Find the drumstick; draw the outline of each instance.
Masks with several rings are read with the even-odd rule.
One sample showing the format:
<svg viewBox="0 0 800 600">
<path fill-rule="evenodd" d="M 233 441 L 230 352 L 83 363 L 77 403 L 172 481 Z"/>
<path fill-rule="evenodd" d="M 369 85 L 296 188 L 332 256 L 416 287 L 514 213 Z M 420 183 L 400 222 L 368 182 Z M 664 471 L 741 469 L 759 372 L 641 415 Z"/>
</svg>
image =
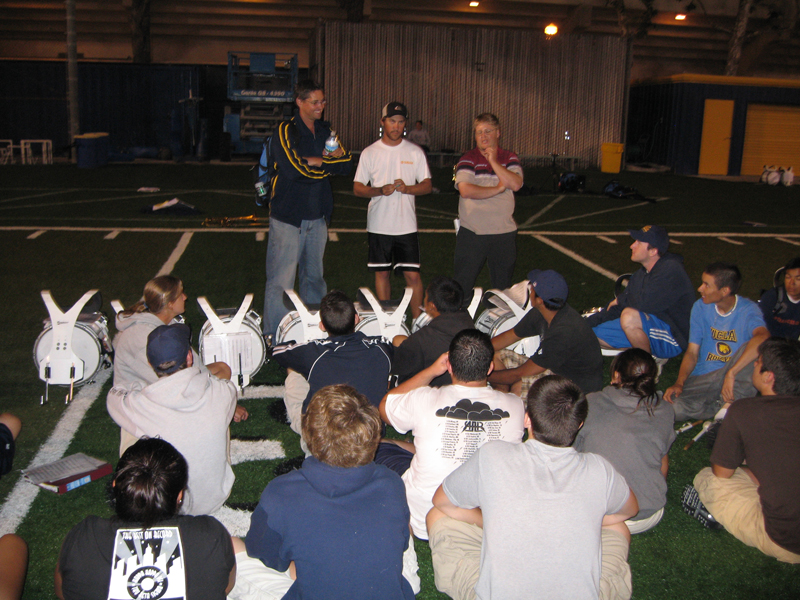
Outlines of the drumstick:
<svg viewBox="0 0 800 600">
<path fill-rule="evenodd" d="M 65 404 L 67 404 L 72 400 L 73 394 L 74 383 L 75 371 L 75 367 L 73 364 L 70 369 L 70 386 L 69 393 L 65 400 Z"/>
<path fill-rule="evenodd" d="M 696 422 L 687 423 L 682 427 L 677 430 L 676 429 L 676 434 L 679 434 L 689 430 L 703 422 L 702 418 L 701 420 L 695 421 Z"/>
<path fill-rule="evenodd" d="M 688 450 L 697 440 L 705 434 L 714 422 L 715 421 L 709 420 L 704 423 L 701 430 L 693 439 L 688 442 L 684 448 L 684 450 Z"/>
</svg>

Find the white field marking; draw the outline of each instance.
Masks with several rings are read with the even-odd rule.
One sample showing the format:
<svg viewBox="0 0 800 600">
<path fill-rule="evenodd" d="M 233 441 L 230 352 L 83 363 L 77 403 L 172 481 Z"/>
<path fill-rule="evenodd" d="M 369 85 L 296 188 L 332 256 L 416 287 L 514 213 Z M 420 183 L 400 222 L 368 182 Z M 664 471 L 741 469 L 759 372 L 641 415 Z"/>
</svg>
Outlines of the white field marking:
<svg viewBox="0 0 800 600">
<path fill-rule="evenodd" d="M 602 241 L 606 242 L 610 244 L 615 244 L 618 242 L 612 238 L 606 236 L 598 235 L 597 238 L 598 239 Z"/>
<path fill-rule="evenodd" d="M 38 194 L 34 194 L 30 195 L 11 198 L 0 200 L 0 203 L 8 203 L 16 201 L 58 194 L 65 192 L 77 192 L 83 190 L 57 190 Z"/>
<path fill-rule="evenodd" d="M 285 391 L 285 386 L 249 386 L 244 389 L 244 393 L 240 395 L 240 399 L 280 398 L 283 398 Z"/>
<path fill-rule="evenodd" d="M 745 245 L 744 242 L 739 241 L 731 239 L 731 238 L 723 236 L 724 237 L 719 237 L 720 240 L 728 243 L 734 245 Z"/>
<path fill-rule="evenodd" d="M 140 194 L 135 195 L 110 197 L 94 199 L 80 200 L 72 200 L 60 202 L 45 203 L 30 205 L 16 205 L 0 207 L 0 210 L 13 210 L 25 208 L 39 208 L 55 206 L 62 206 L 80 204 L 109 202 L 122 200 L 139 199 L 144 197 Z M 177 192 L 164 192 L 149 194 L 146 197 L 148 201 L 159 196 L 171 196 L 185 195 L 189 192 L 185 190 Z M 78 190 L 82 192 L 87 190 Z"/>
<path fill-rule="evenodd" d="M 156 276 L 167 275 L 171 273 L 175 265 L 186 249 L 191 240 L 193 233 L 189 233 L 187 232 L 182 235 L 178 243 L 167 260 L 161 268 Z"/>
<path fill-rule="evenodd" d="M 112 240 L 116 238 L 120 233 L 120 231 L 118 230 L 113 230 L 103 237 L 107 240 Z"/>
<path fill-rule="evenodd" d="M 559 244 L 541 235 L 533 235 L 534 238 L 544 243 L 561 252 L 567 256 L 600 274 L 605 276 L 615 282 L 618 277 L 618 275 L 607 270 Z"/>
<path fill-rule="evenodd" d="M 671 236 L 670 241 L 671 244 L 681 245 L 684 243 L 680 241 L 675 239 L 674 240 Z"/>
<path fill-rule="evenodd" d="M 219 227 L 121 227 L 116 229 L 125 233 L 226 233 L 251 234 L 255 231 L 251 228 Z M 670 232 L 670 241 L 679 244 L 674 238 L 715 238 L 726 237 L 749 238 L 768 238 L 773 239 L 777 236 L 785 238 L 800 238 L 800 233 L 774 233 L 712 232 L 704 233 L 686 232 Z M 571 237 L 584 237 L 589 236 L 596 237 L 600 235 L 611 236 L 629 236 L 628 230 L 615 231 L 568 231 L 546 230 L 517 231 L 519 235 L 537 236 L 536 235 Z M 40 226 L 23 226 L 0 226 L 0 231 L 12 231 L 29 232 L 44 231 L 93 232 L 109 232 L 109 226 L 54 226 L 44 229 Z M 330 228 L 329 230 L 338 233 L 366 233 L 366 228 Z M 453 234 L 455 230 L 451 227 L 446 229 L 431 228 L 427 229 L 418 229 L 419 233 L 444 233 Z M 268 232 L 268 227 L 262 230 Z"/>
<path fill-rule="evenodd" d="M 328 234 L 328 241 L 334 242 L 338 242 L 339 240 L 338 233 L 334 231 L 329 231 Z"/>
<path fill-rule="evenodd" d="M 546 222 L 539 225 L 546 225 L 564 222 L 607 213 L 631 209 L 642 206 L 646 206 L 652 203 L 646 202 L 641 202 L 633 204 L 597 211 L 582 214 Z"/>
<path fill-rule="evenodd" d="M 27 235 L 27 239 L 35 239 L 47 232 L 47 230 L 38 230 L 33 233 L 31 233 L 28 237 Z"/>
<path fill-rule="evenodd" d="M 111 369 L 103 369 L 92 382 L 82 387 L 65 410 L 49 438 L 41 447 L 27 468 L 31 468 L 52 462 L 62 458 L 70 444 L 86 412 L 97 398 L 111 373 Z M 31 505 L 41 488 L 20 478 L 0 509 L 0 535 L 15 532 L 27 514 Z M 58 401 L 54 392 L 52 401 Z"/>
<path fill-rule="evenodd" d="M 255 238 L 257 242 L 261 242 L 265 241 L 266 235 L 267 234 L 263 231 L 258 231 Z"/>
<path fill-rule="evenodd" d="M 786 243 L 800 246 L 800 242 L 793 240 L 788 239 L 782 236 L 775 238 Z"/>
<path fill-rule="evenodd" d="M 232 465 L 252 461 L 277 459 L 286 457 L 284 450 L 280 441 L 269 440 L 247 441 L 232 439 L 230 442 L 230 459 Z"/>
<path fill-rule="evenodd" d="M 562 195 L 557 197 L 547 205 L 520 225 L 520 227 L 525 227 L 531 224 L 548 211 L 559 202 L 565 198 L 566 198 L 566 195 Z"/>
<path fill-rule="evenodd" d="M 223 505 L 211 515 L 221 522 L 231 536 L 243 538 L 247 535 L 250 527 L 252 512 L 239 509 L 234 509 Z"/>
</svg>

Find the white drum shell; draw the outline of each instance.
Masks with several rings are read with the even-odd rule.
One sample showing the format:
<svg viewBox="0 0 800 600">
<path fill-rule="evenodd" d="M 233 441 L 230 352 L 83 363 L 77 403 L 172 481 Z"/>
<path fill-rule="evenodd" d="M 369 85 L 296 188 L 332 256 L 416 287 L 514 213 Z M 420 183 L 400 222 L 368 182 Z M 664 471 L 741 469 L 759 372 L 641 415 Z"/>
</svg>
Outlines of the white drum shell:
<svg viewBox="0 0 800 600">
<path fill-rule="evenodd" d="M 476 328 L 493 338 L 515 327 L 520 319 L 510 310 L 497 307 L 486 310 L 481 314 L 476 322 Z M 540 336 L 534 336 L 521 339 L 507 348 L 528 357 L 533 356 L 540 344 Z"/>
<path fill-rule="evenodd" d="M 98 313 L 87 315 L 81 315 L 73 328 L 72 343 L 74 354 L 84 363 L 83 378 L 75 381 L 74 385 L 79 386 L 92 381 L 104 362 L 104 356 L 111 353 L 106 317 Z M 34 362 L 37 369 L 46 359 L 52 347 L 53 341 L 52 325 L 49 318 L 44 321 L 44 328 L 37 338 L 34 346 L 33 355 Z M 55 385 L 70 385 L 69 381 L 56 381 L 49 381 Z"/>
<path fill-rule="evenodd" d="M 359 313 L 360 320 L 356 327 L 356 331 L 360 331 L 369 337 L 378 337 L 383 336 L 380 325 L 374 312 L 369 312 L 366 311 Z M 400 330 L 396 335 L 405 335 L 409 337 L 410 333 L 405 323 L 400 323 Z"/>
<path fill-rule="evenodd" d="M 245 315 L 239 331 L 235 333 L 215 333 L 211 321 L 206 321 L 201 330 L 199 338 L 199 352 L 204 365 L 220 361 L 225 362 L 234 374 L 240 373 L 240 365 L 239 361 L 241 357 L 241 373 L 252 376 L 258 372 L 265 362 L 266 356 L 266 347 L 260 326 L 260 318 L 257 313 L 251 311 Z M 232 320 L 233 314 L 219 316 L 221 322 L 227 323 Z"/>
</svg>

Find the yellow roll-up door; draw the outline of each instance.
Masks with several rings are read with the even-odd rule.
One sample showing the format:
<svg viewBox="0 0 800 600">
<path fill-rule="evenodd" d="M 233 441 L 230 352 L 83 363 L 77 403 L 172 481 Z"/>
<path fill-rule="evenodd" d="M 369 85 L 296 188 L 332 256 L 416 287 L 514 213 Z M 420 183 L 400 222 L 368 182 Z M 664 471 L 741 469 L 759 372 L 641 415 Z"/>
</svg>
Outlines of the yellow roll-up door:
<svg viewBox="0 0 800 600">
<path fill-rule="evenodd" d="M 797 170 L 800 166 L 800 107 L 794 106 L 760 105 L 752 104 L 748 106 L 741 170 L 741 175 L 761 175 L 764 165 L 782 167 L 792 166 Z"/>
</svg>

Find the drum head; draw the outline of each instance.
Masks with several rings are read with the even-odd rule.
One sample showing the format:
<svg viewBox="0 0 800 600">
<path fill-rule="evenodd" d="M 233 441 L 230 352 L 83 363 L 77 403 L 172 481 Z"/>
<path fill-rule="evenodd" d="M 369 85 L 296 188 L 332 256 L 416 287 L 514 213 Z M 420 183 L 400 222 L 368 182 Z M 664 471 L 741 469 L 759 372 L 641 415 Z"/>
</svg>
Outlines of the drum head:
<svg viewBox="0 0 800 600">
<path fill-rule="evenodd" d="M 258 372 L 265 362 L 266 356 L 266 346 L 258 322 L 250 314 L 246 315 L 238 332 L 218 334 L 214 332 L 210 321 L 206 321 L 201 331 L 199 339 L 199 347 L 201 359 L 205 365 L 220 361 L 227 363 L 234 374 L 241 373 L 251 376 Z M 230 322 L 232 315 L 220 316 L 220 320 L 224 323 Z"/>
<path fill-rule="evenodd" d="M 376 316 L 374 313 L 368 313 L 360 314 L 360 320 L 356 327 L 356 331 L 362 332 L 369 337 L 380 337 L 384 335 Z M 401 323 L 400 330 L 396 335 L 405 335 L 409 337 L 410 333 L 405 323 Z"/>
<path fill-rule="evenodd" d="M 102 363 L 102 349 L 101 342 L 91 323 L 79 321 L 75 324 L 72 339 L 72 346 L 73 352 L 84 364 L 84 375 L 82 379 L 74 381 L 74 385 L 82 385 L 92 380 L 98 371 Z M 35 342 L 33 354 L 35 365 L 38 369 L 42 362 L 46 360 L 53 343 L 53 334 L 51 325 L 48 323 Z M 69 382 L 56 385 L 69 385 Z"/>
</svg>

